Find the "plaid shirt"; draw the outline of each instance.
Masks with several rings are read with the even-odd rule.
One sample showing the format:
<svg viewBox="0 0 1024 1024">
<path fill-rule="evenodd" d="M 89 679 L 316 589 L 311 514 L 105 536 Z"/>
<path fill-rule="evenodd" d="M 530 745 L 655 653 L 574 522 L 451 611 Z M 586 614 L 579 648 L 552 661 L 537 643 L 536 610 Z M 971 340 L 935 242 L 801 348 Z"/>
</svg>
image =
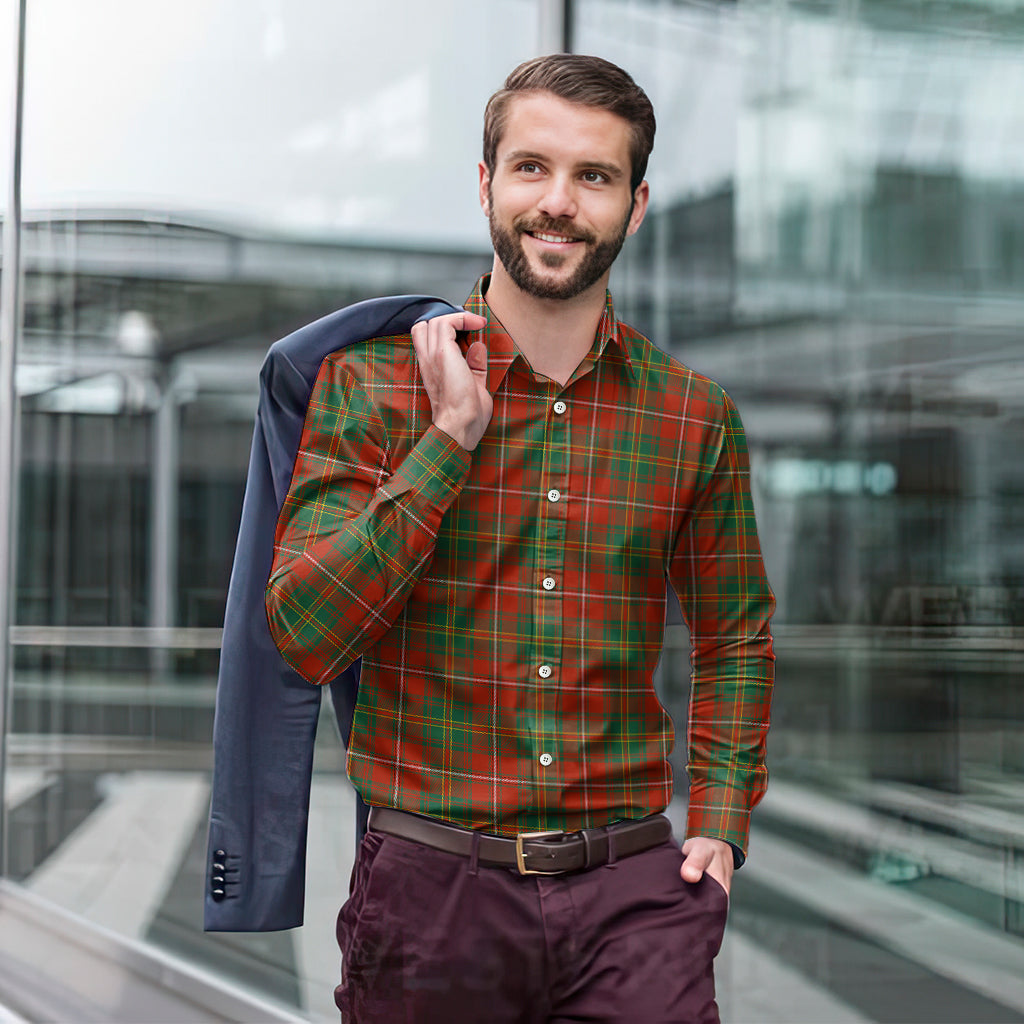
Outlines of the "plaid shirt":
<svg viewBox="0 0 1024 1024">
<path fill-rule="evenodd" d="M 591 350 L 565 386 L 534 373 L 485 303 L 486 276 L 470 295 L 465 308 L 487 316 L 488 388 L 494 399 L 493 417 L 478 447 L 470 454 L 434 425 L 409 335 L 352 345 L 325 359 L 312 394 L 288 495 L 280 515 L 267 603 L 271 632 L 285 659 L 310 682 L 325 683 L 360 655 L 363 665 L 347 760 L 350 779 L 366 800 L 505 835 L 545 829 L 574 830 L 664 810 L 671 798 L 673 726 L 651 683 L 663 640 L 667 577 L 678 594 L 694 647 L 689 745 L 690 796 L 688 834 L 718 837 L 745 849 L 751 809 L 766 789 L 764 754 L 774 662 L 769 626 L 774 600 L 763 571 L 750 494 L 746 444 L 736 409 L 720 387 L 684 367 L 616 318 L 609 298 Z"/>
</svg>

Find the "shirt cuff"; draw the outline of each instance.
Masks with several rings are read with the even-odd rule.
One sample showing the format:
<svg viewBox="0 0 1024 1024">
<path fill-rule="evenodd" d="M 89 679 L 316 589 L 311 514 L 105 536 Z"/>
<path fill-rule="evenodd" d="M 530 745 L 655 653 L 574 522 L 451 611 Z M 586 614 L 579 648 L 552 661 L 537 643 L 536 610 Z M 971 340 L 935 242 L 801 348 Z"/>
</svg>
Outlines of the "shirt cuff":
<svg viewBox="0 0 1024 1024">
<path fill-rule="evenodd" d="M 745 859 L 749 836 L 750 814 L 750 794 L 730 786 L 705 782 L 695 786 L 691 780 L 687 817 L 686 836 L 705 836 L 727 842 L 733 849 L 735 867 L 740 866 Z"/>
<path fill-rule="evenodd" d="M 460 490 L 471 465 L 471 455 L 452 438 L 431 423 L 390 479 L 381 488 L 393 498 L 414 490 L 423 498 L 428 506 L 446 508 Z"/>
</svg>

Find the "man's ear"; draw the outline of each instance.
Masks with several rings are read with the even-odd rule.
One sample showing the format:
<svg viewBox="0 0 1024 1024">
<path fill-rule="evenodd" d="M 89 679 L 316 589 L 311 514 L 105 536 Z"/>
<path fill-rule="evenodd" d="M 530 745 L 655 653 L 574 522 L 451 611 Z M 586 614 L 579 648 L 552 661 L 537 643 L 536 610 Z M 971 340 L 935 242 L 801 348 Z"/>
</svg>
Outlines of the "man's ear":
<svg viewBox="0 0 1024 1024">
<path fill-rule="evenodd" d="M 627 228 L 626 235 L 633 235 L 641 225 L 647 210 L 649 201 L 649 183 L 645 180 L 640 183 L 634 194 L 633 205 Z"/>
<path fill-rule="evenodd" d="M 484 162 L 482 161 L 478 163 L 479 183 L 479 200 L 481 208 L 486 216 L 490 216 L 490 203 L 489 199 L 490 179 L 490 175 Z"/>
</svg>

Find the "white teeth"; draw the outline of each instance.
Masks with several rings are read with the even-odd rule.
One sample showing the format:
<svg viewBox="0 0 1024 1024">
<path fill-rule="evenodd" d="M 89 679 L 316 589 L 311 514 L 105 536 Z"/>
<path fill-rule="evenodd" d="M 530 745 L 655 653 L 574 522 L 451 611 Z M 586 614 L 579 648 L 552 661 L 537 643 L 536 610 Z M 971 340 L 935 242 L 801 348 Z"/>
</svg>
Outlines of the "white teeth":
<svg viewBox="0 0 1024 1024">
<path fill-rule="evenodd" d="M 570 237 L 535 232 L 534 235 L 537 239 L 555 243 L 564 243 L 574 241 Z"/>
</svg>

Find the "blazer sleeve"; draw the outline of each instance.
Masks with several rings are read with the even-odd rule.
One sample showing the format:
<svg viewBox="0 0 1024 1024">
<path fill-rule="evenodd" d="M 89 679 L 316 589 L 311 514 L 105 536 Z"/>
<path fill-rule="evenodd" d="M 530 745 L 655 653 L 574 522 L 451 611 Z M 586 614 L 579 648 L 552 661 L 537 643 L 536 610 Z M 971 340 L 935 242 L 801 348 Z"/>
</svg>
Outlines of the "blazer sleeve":
<svg viewBox="0 0 1024 1024">
<path fill-rule="evenodd" d="M 260 374 L 260 393 L 240 524 L 225 613 L 214 723 L 214 758 L 204 900 L 205 931 L 268 931 L 300 926 L 303 920 L 306 840 L 314 742 L 323 689 L 310 685 L 283 661 L 268 631 L 264 600 L 272 562 L 275 525 L 289 485 L 310 393 L 323 358 L 347 344 L 407 332 L 416 321 L 456 311 L 450 303 L 427 296 L 399 296 L 363 302 L 336 312 L 294 332 L 271 347 Z M 331 689 L 342 738 L 347 742 L 358 681 L 357 663 L 332 680 Z"/>
</svg>

